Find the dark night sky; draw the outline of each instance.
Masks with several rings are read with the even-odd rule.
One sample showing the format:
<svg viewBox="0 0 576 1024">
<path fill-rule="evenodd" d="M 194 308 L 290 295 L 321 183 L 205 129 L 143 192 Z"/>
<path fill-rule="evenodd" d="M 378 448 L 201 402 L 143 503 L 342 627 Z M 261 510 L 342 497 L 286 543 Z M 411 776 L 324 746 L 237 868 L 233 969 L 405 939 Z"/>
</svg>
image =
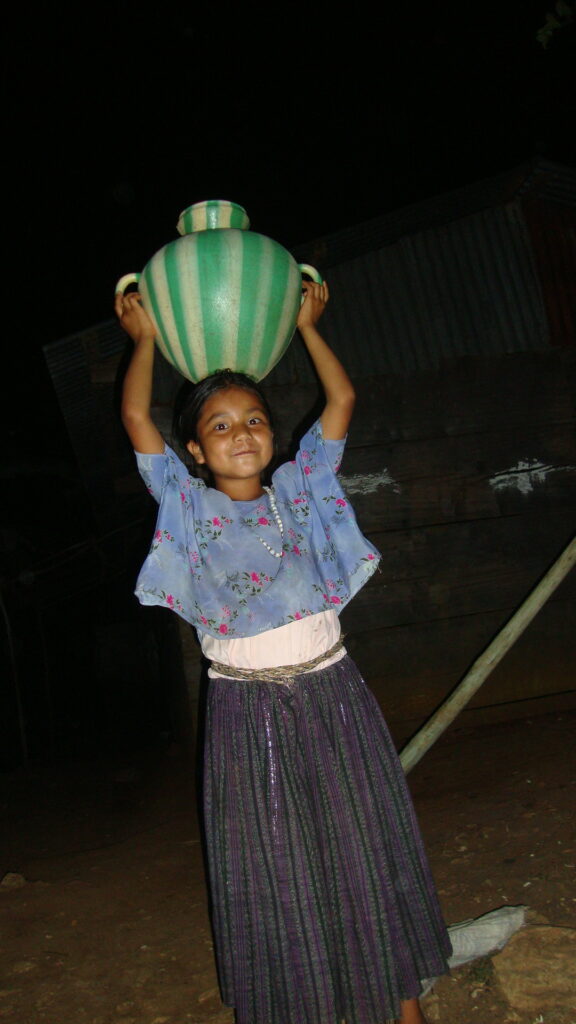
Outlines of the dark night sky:
<svg viewBox="0 0 576 1024">
<path fill-rule="evenodd" d="M 10 352 L 14 375 L 23 376 L 40 345 L 109 317 L 114 282 L 121 273 L 141 268 L 155 250 L 175 236 L 176 217 L 183 207 L 205 198 L 230 198 L 246 206 L 254 227 L 289 247 L 350 223 L 490 175 L 538 154 L 563 162 L 576 163 L 572 112 L 576 66 L 573 28 L 559 32 L 546 52 L 534 38 L 547 10 L 547 0 L 468 4 L 454 0 L 400 12 L 354 4 L 338 9 L 249 4 L 198 8 L 189 3 L 157 5 L 150 17 L 135 3 L 76 7 L 73 19 L 64 5 L 52 4 L 42 13 L 16 15 L 7 49 L 9 167 L 11 174 L 8 214 L 14 216 L 8 240 L 15 272 Z M 19 388 L 10 389 L 17 402 L 9 416 L 19 418 Z"/>
</svg>

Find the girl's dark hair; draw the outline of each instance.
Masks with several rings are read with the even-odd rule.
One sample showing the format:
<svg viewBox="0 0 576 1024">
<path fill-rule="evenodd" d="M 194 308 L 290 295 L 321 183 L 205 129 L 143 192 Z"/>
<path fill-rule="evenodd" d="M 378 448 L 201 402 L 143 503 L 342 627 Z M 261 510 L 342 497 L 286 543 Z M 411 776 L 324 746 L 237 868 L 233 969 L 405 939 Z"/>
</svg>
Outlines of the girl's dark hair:
<svg viewBox="0 0 576 1024">
<path fill-rule="evenodd" d="M 187 381 L 180 389 L 175 399 L 172 427 L 172 433 L 184 449 L 190 440 L 197 441 L 197 425 L 204 403 L 216 392 L 233 387 L 237 387 L 255 393 L 261 401 L 269 419 L 270 425 L 273 430 L 273 422 L 272 413 L 267 398 L 257 382 L 247 375 L 228 369 L 216 371 L 196 384 Z"/>
</svg>

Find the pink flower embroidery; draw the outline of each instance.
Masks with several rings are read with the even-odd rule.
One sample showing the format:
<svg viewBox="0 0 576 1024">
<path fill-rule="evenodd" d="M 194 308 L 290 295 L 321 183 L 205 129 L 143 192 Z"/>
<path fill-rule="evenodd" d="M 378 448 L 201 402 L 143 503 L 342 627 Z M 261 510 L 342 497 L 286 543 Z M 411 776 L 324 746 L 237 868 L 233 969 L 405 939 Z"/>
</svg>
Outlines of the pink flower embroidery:
<svg viewBox="0 0 576 1024">
<path fill-rule="evenodd" d="M 162 538 L 162 533 L 160 529 L 157 529 L 155 533 L 155 539 L 159 542 L 161 542 Z"/>
<path fill-rule="evenodd" d="M 337 498 L 335 504 L 338 506 L 342 507 L 346 507 L 347 503 L 344 499 L 340 498 Z"/>
<path fill-rule="evenodd" d="M 228 630 L 228 628 L 227 624 L 223 623 L 219 626 L 219 633 L 222 634 L 227 634 Z"/>
<path fill-rule="evenodd" d="M 338 604 L 342 603 L 340 598 L 338 596 L 334 595 L 330 598 L 331 603 Z"/>
<path fill-rule="evenodd" d="M 293 547 L 293 551 L 296 555 L 300 555 L 301 554 L 300 550 L 296 544 L 294 544 Z"/>
<path fill-rule="evenodd" d="M 374 556 L 375 557 L 373 553 L 369 553 L 367 557 L 368 557 L 369 560 L 374 560 Z"/>
<path fill-rule="evenodd" d="M 262 516 L 258 518 L 258 524 L 261 525 L 269 525 L 269 520 L 264 516 Z"/>
<path fill-rule="evenodd" d="M 251 580 L 254 582 L 258 583 L 260 582 L 260 578 L 258 573 L 256 572 L 252 572 L 251 575 Z"/>
<path fill-rule="evenodd" d="M 304 471 L 305 475 L 310 475 L 310 474 L 312 471 L 310 467 L 311 466 L 306 465 L 305 467 L 304 465 Z"/>
<path fill-rule="evenodd" d="M 180 494 L 182 504 L 183 503 L 185 502 L 186 498 L 184 492 L 181 491 Z"/>
<path fill-rule="evenodd" d="M 208 621 L 206 617 L 202 615 L 200 618 L 201 622 L 205 625 L 208 625 Z"/>
<path fill-rule="evenodd" d="M 334 581 L 330 580 L 328 580 L 326 581 L 328 589 L 333 590 L 335 589 L 335 585 Z"/>
<path fill-rule="evenodd" d="M 223 525 L 218 517 L 214 517 L 212 520 L 212 524 L 215 526 L 220 527 Z"/>
<path fill-rule="evenodd" d="M 174 606 L 174 599 L 173 595 L 170 594 L 166 596 L 166 602 L 172 609 Z"/>
<path fill-rule="evenodd" d="M 294 616 L 295 619 L 298 620 L 302 619 L 302 617 L 301 613 L 297 612 L 296 612 Z"/>
</svg>

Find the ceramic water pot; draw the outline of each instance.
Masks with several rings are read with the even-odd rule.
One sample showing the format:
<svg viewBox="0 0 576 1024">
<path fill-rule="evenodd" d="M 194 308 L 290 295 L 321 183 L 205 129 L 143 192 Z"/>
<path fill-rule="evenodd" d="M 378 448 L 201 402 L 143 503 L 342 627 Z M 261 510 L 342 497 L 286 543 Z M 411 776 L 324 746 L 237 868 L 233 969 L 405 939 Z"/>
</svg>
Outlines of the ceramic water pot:
<svg viewBox="0 0 576 1024">
<path fill-rule="evenodd" d="M 196 382 L 218 369 L 228 368 L 248 374 L 258 381 L 266 376 L 285 352 L 293 336 L 302 295 L 302 272 L 319 282 L 323 280 L 314 268 L 306 264 L 298 265 L 285 248 L 267 237 L 249 230 L 249 220 L 245 210 L 234 203 L 216 200 L 198 203 L 183 211 L 176 226 L 182 237 L 167 244 L 154 254 L 141 273 L 126 274 L 117 282 L 116 291 L 125 291 L 129 284 L 137 282 L 144 307 L 155 324 L 157 344 L 165 357 L 181 374 Z"/>
</svg>

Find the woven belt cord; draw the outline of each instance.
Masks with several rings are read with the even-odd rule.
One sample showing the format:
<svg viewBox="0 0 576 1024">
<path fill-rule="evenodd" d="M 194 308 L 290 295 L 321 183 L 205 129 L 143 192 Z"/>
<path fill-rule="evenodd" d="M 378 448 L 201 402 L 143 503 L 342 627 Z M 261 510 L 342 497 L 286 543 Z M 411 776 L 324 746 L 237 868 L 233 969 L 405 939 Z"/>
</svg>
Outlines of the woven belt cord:
<svg viewBox="0 0 576 1024">
<path fill-rule="evenodd" d="M 267 682 L 290 682 L 298 676 L 311 670 L 344 648 L 342 635 L 331 648 L 309 661 L 294 665 L 286 665 L 276 666 L 260 669 L 243 669 L 223 664 L 216 661 L 211 661 L 211 668 L 216 672 L 229 678 Z"/>
</svg>

